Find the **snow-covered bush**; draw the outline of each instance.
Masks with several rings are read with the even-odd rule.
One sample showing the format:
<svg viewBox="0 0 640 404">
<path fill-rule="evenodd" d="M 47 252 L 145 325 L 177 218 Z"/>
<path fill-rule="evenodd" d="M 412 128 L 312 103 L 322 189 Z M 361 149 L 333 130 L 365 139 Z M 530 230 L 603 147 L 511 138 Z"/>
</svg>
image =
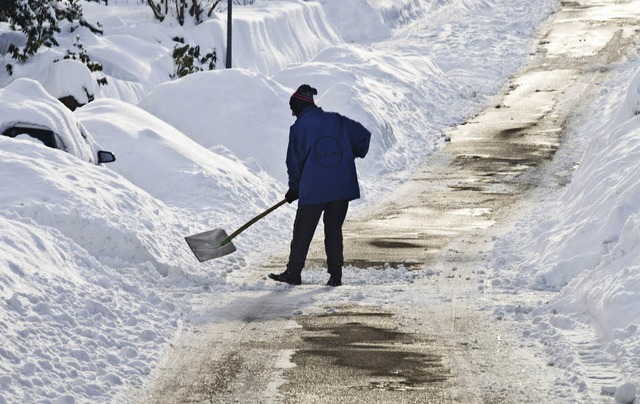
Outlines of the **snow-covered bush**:
<svg viewBox="0 0 640 404">
<path fill-rule="evenodd" d="M 180 43 L 176 45 L 173 50 L 172 55 L 176 69 L 172 77 L 183 77 L 189 74 L 205 70 L 211 70 L 215 69 L 217 61 L 217 54 L 215 49 L 203 54 L 201 53 L 200 46 L 198 45 L 193 46 L 189 44 L 184 44 L 184 40 L 181 38 L 173 38 Z"/>
<path fill-rule="evenodd" d="M 27 36 L 27 43 L 23 46 L 10 45 L 9 51 L 14 59 L 24 62 L 31 56 L 36 53 L 41 46 L 51 47 L 58 44 L 54 35 L 60 32 L 59 22 L 63 20 L 74 21 L 79 20 L 82 14 L 81 7 L 78 0 L 53 1 L 49 0 L 10 0 L 4 6 L 4 10 L 0 13 L 0 17 L 11 24 L 12 30 L 19 30 Z"/>
<path fill-rule="evenodd" d="M 168 15 L 173 16 L 181 26 L 185 23 L 187 15 L 190 16 L 195 24 L 201 24 L 204 20 L 204 15 L 210 17 L 215 10 L 224 11 L 229 1 L 217 0 L 147 0 L 147 3 L 152 10 L 156 19 L 163 22 Z M 246 5 L 253 4 L 254 0 L 233 0 L 233 4 Z"/>
<path fill-rule="evenodd" d="M 156 19 L 163 21 L 169 15 L 174 17 L 182 27 L 184 24 L 187 15 L 191 17 L 196 24 L 202 23 L 205 11 L 208 10 L 207 14 L 210 15 L 221 0 L 147 0 L 147 3 L 152 10 Z"/>
<path fill-rule="evenodd" d="M 16 60 L 24 63 L 43 46 L 49 47 L 60 46 L 55 36 L 62 31 L 61 25 L 62 21 L 87 27 L 95 33 L 101 32 L 84 20 L 80 0 L 5 0 L 0 8 L 0 22 L 8 22 L 12 30 L 23 32 L 25 41 L 16 41 L 7 45 L 7 52 Z M 86 56 L 87 61 L 82 61 L 94 70 L 99 68 L 99 64 L 90 62 Z M 6 68 L 9 74 L 12 74 L 13 68 L 9 63 Z M 88 0 L 96 2 L 108 2 L 108 0 Z"/>
</svg>

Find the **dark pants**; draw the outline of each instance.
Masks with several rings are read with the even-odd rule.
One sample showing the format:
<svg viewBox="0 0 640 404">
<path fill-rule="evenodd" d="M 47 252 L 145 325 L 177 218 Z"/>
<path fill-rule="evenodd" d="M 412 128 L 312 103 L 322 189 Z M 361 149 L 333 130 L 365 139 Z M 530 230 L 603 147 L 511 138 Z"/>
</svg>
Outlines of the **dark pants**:
<svg viewBox="0 0 640 404">
<path fill-rule="evenodd" d="M 343 253 L 342 227 L 346 217 L 349 201 L 344 200 L 310 205 L 298 205 L 293 231 L 293 235 L 287 271 L 291 277 L 299 277 L 304 266 L 309 247 L 321 215 L 324 213 L 323 217 L 325 237 L 325 249 L 327 257 L 328 272 L 333 275 L 341 276 L 344 262 Z"/>
</svg>

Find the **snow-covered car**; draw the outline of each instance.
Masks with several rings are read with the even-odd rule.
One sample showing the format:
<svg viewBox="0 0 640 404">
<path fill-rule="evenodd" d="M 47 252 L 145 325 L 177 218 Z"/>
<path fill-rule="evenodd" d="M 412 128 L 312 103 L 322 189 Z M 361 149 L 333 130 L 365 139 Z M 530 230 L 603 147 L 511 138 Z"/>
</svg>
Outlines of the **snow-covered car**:
<svg viewBox="0 0 640 404">
<path fill-rule="evenodd" d="M 68 151 L 67 147 L 62 137 L 47 127 L 42 125 L 19 122 L 8 128 L 3 131 L 2 135 L 14 138 L 24 138 L 26 135 L 30 139 L 38 141 L 49 147 L 59 149 L 64 151 Z M 101 150 L 97 150 L 96 152 L 97 164 L 115 162 L 115 156 L 112 152 Z M 80 130 L 81 135 L 86 141 L 86 135 Z"/>
<path fill-rule="evenodd" d="M 4 88 L 0 88 L 0 134 L 12 138 L 36 140 L 47 146 L 67 152 L 85 161 L 96 164 L 114 162 L 115 158 L 114 154 L 103 150 L 87 130 L 78 120 L 74 114 L 58 100 L 49 94 L 39 82 L 29 79 L 21 78 L 14 81 Z"/>
</svg>

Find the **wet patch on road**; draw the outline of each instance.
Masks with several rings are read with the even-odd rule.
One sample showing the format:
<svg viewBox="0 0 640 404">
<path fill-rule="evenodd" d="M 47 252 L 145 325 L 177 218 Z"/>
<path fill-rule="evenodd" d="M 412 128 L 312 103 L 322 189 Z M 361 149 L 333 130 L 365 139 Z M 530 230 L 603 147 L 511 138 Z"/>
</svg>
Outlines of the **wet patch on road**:
<svg viewBox="0 0 640 404">
<path fill-rule="evenodd" d="M 353 307 L 340 312 L 299 318 L 298 322 L 303 329 L 294 331 L 299 340 L 291 360 L 295 365 L 285 377 L 289 381 L 284 390 L 294 391 L 297 396 L 291 398 L 291 402 L 343 402 L 393 402 L 394 393 L 401 392 L 426 399 L 444 388 L 452 377 L 451 372 L 443 364 L 443 357 L 434 338 L 400 331 L 394 316 L 388 313 L 370 309 Z"/>
<path fill-rule="evenodd" d="M 479 182 L 500 182 L 504 181 L 500 177 L 506 174 L 515 176 L 532 167 L 538 166 L 541 159 L 522 157 L 503 157 L 470 155 L 458 155 L 455 159 L 453 164 L 473 171 L 473 176 L 470 175 L 469 178 L 477 178 Z M 474 190 L 483 191 L 483 188 L 478 187 Z M 449 188 L 455 188 L 455 185 L 450 185 Z"/>
<path fill-rule="evenodd" d="M 385 239 L 376 239 L 378 240 L 373 240 L 369 243 L 375 247 L 396 249 L 401 248 L 414 248 L 422 246 L 416 243 L 401 241 Z"/>
<path fill-rule="evenodd" d="M 501 130 L 497 133 L 497 138 L 504 139 L 509 139 L 520 138 L 526 135 L 531 129 L 535 127 L 535 124 L 525 126 L 521 127 L 514 127 Z"/>
<path fill-rule="evenodd" d="M 345 267 L 351 267 L 355 269 L 369 270 L 370 269 L 383 270 L 388 267 L 395 268 L 402 266 L 410 270 L 414 270 L 423 269 L 424 265 L 424 262 L 415 260 L 379 260 L 379 261 L 367 259 L 358 260 L 354 259 L 352 260 L 345 260 Z M 321 265 L 326 265 L 326 261 L 325 263 Z"/>
</svg>

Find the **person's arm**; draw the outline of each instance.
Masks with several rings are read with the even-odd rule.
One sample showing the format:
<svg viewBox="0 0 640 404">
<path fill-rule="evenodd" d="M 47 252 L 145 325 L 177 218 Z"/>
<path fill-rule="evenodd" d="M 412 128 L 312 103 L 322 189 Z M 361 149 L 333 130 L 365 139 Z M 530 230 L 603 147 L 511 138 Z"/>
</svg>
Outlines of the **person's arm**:
<svg viewBox="0 0 640 404">
<path fill-rule="evenodd" d="M 289 188 L 285 196 L 288 203 L 290 203 L 298 199 L 299 186 L 300 182 L 302 167 L 299 154 L 297 152 L 295 146 L 295 134 L 293 126 L 290 129 L 286 159 L 286 163 L 288 175 L 288 184 Z"/>
<path fill-rule="evenodd" d="M 369 146 L 370 144 L 371 132 L 358 122 L 346 117 L 344 117 L 346 128 L 350 138 L 353 153 L 355 158 L 356 157 L 364 158 L 368 152 Z"/>
</svg>

